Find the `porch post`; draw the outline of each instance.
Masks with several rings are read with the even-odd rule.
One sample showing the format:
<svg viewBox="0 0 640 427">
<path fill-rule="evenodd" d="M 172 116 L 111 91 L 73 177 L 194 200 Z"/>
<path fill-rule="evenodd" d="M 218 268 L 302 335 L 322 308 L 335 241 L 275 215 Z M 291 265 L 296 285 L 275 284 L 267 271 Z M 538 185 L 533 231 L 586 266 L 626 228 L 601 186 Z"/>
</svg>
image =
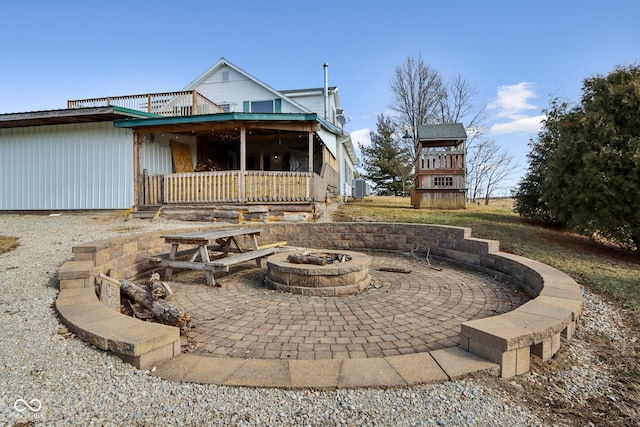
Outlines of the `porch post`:
<svg viewBox="0 0 640 427">
<path fill-rule="evenodd" d="M 309 131 L 309 140 L 308 144 L 309 154 L 309 169 L 307 170 L 313 174 L 314 170 L 313 167 L 314 163 L 313 152 L 313 137 L 314 133 L 313 131 Z"/>
<path fill-rule="evenodd" d="M 133 204 L 138 206 L 139 202 L 139 194 L 140 156 L 140 150 L 141 140 L 138 132 L 134 130 L 133 140 L 134 144 L 134 151 L 133 168 L 134 178 L 133 183 L 134 187 L 133 192 Z"/>
<path fill-rule="evenodd" d="M 241 126 L 240 133 L 240 172 L 238 182 L 238 197 L 240 202 L 244 202 L 244 182 L 246 167 L 246 128 Z"/>
</svg>

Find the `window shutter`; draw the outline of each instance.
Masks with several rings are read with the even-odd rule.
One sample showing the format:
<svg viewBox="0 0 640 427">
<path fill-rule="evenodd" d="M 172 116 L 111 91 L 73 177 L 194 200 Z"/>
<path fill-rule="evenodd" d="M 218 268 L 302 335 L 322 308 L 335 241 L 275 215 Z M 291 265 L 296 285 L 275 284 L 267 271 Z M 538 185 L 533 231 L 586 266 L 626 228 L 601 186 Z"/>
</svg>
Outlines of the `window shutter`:
<svg viewBox="0 0 640 427">
<path fill-rule="evenodd" d="M 243 112 L 245 113 L 249 113 L 250 111 L 250 102 L 248 101 L 244 101 L 243 104 Z"/>
<path fill-rule="evenodd" d="M 281 113 L 282 111 L 281 107 L 282 101 L 281 99 L 275 99 L 274 102 L 274 107 L 275 113 Z"/>
</svg>

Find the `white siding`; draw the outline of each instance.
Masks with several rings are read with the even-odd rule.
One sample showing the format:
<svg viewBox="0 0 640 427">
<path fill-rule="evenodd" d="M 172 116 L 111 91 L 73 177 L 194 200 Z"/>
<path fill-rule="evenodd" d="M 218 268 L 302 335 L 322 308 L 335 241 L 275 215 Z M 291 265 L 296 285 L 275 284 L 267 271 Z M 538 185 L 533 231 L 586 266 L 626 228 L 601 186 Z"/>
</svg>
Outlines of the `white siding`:
<svg viewBox="0 0 640 427">
<path fill-rule="evenodd" d="M 159 134 L 155 134 L 152 141 L 150 136 L 143 137 L 140 152 L 140 171 L 147 169 L 148 174 L 152 175 L 159 174 L 168 174 L 173 172 L 173 167 L 172 152 L 170 142 L 170 135 Z"/>
<path fill-rule="evenodd" d="M 193 88 L 216 104 L 231 104 L 231 112 L 243 112 L 243 101 L 261 101 L 272 100 L 276 98 L 276 94 L 226 66 L 219 69 L 196 87 Z M 287 102 L 283 98 L 282 103 L 282 113 L 298 113 L 302 112 L 299 108 Z M 222 77 L 223 72 L 229 72 L 229 81 L 223 81 Z"/>
<path fill-rule="evenodd" d="M 290 96 L 291 99 L 308 109 L 318 114 L 319 116 L 324 118 L 324 94 L 317 94 L 319 95 Z M 339 127 L 340 126 L 336 121 L 336 101 L 334 93 L 331 91 L 329 98 L 329 110 L 327 113 L 327 119 L 335 125 Z"/>
<path fill-rule="evenodd" d="M 291 100 L 292 99 L 307 108 L 311 111 L 318 114 L 320 117 L 324 117 L 324 96 L 321 94 L 316 96 L 291 96 Z"/>
<path fill-rule="evenodd" d="M 114 128 L 111 122 L 100 123 L 74 124 L 4 129 L 0 129 L 0 210 L 53 210 L 76 209 L 118 209 L 131 207 L 133 200 L 133 137 L 130 130 Z"/>
<path fill-rule="evenodd" d="M 323 142 L 327 148 L 336 158 L 338 157 L 337 146 L 337 136 L 334 134 L 321 129 L 316 132 Z"/>
</svg>

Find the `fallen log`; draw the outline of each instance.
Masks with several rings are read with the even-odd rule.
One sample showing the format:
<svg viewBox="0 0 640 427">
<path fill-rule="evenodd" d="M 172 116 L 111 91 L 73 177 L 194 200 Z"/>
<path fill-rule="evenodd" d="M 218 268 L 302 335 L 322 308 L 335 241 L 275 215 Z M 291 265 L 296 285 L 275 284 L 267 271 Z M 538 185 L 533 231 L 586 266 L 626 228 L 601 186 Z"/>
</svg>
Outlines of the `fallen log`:
<svg viewBox="0 0 640 427">
<path fill-rule="evenodd" d="M 133 303 L 128 299 L 125 298 L 122 303 L 123 309 L 123 313 L 136 318 L 143 320 L 151 320 L 155 318 L 155 314 L 141 305 L 137 303 Z"/>
<path fill-rule="evenodd" d="M 167 301 L 154 299 L 151 293 L 140 286 L 123 279 L 120 280 L 122 293 L 131 300 L 152 312 L 158 320 L 164 324 L 179 327 L 185 333 L 191 329 L 191 319 L 189 314 Z"/>
<path fill-rule="evenodd" d="M 313 255 L 306 255 L 304 254 L 300 255 L 292 254 L 287 257 L 287 261 L 297 264 L 305 264 L 322 265 L 326 265 L 327 261 L 326 257 Z"/>
<path fill-rule="evenodd" d="M 173 294 L 173 292 L 167 284 L 160 281 L 160 277 L 158 273 L 153 273 L 150 278 L 149 285 L 150 290 L 152 295 L 155 299 L 162 299 L 170 302 Z"/>
</svg>

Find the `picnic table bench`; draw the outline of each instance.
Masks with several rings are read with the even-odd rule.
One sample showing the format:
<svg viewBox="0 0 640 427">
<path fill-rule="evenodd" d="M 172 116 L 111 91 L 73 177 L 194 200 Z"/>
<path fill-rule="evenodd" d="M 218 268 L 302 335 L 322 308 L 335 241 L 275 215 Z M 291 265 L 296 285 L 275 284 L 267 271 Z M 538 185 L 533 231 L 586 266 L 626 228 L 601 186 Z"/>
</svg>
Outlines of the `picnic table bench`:
<svg viewBox="0 0 640 427">
<path fill-rule="evenodd" d="M 257 237 L 262 229 L 248 228 L 226 228 L 213 230 L 190 232 L 171 235 L 162 235 L 166 242 L 171 244 L 170 253 L 160 254 L 149 258 L 149 261 L 165 267 L 164 280 L 171 280 L 174 268 L 178 268 L 204 271 L 206 279 L 208 285 L 216 285 L 213 272 L 229 271 L 229 266 L 256 259 L 257 266 L 261 268 L 261 258 L 274 253 L 277 249 L 273 247 L 259 249 L 257 241 Z M 241 236 L 248 236 L 253 250 L 243 251 L 236 239 Z M 194 245 L 198 247 L 179 251 L 179 245 Z M 212 260 L 208 252 L 213 249 L 221 252 Z M 187 261 L 176 259 L 183 256 L 191 256 Z M 231 252 L 232 243 L 234 244 L 238 252 Z"/>
</svg>

